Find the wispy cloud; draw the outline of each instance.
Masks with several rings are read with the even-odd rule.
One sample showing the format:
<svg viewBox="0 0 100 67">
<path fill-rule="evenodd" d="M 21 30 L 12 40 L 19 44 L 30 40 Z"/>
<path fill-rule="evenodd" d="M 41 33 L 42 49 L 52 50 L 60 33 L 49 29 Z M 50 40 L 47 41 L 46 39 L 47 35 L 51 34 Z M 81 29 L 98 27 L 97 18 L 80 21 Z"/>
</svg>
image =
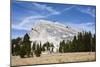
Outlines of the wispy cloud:
<svg viewBox="0 0 100 67">
<path fill-rule="evenodd" d="M 32 23 L 34 19 L 44 18 L 46 16 L 36 15 L 34 16 L 30 16 L 23 19 L 21 23 L 19 23 L 20 26 L 24 26 L 22 25 L 29 23 L 29 21 L 32 21 Z"/>
<path fill-rule="evenodd" d="M 52 8 L 54 7 L 48 6 L 44 4 L 33 3 L 34 6 L 38 9 L 50 12 L 50 14 L 59 14 L 60 12 L 54 9 Z"/>
<path fill-rule="evenodd" d="M 96 10 L 90 7 L 84 9 L 77 7 L 77 8 L 80 12 L 85 13 L 93 17 L 95 17 Z"/>
<path fill-rule="evenodd" d="M 90 32 L 95 33 L 95 23 L 93 22 L 81 23 L 75 24 L 77 23 L 72 23 L 68 22 L 68 24 L 66 21 L 66 25 L 68 25 L 81 31 L 92 31 Z"/>
<path fill-rule="evenodd" d="M 24 30 L 29 31 L 37 19 L 44 18 L 45 16 L 38 15 L 36 16 L 30 16 L 24 18 L 24 20 L 23 18 L 21 22 L 17 22 L 20 24 L 13 24 L 12 27 L 14 29 L 20 30 Z"/>
<path fill-rule="evenodd" d="M 66 8 L 62 10 L 59 10 L 59 11 L 55 9 L 51 6 L 45 4 L 33 3 L 32 2 L 33 6 L 34 7 L 42 12 L 44 12 L 43 16 L 41 13 L 39 13 L 37 14 L 33 16 L 34 15 L 28 16 L 27 15 L 24 19 L 23 18 L 21 22 L 18 22 L 18 24 L 13 24 L 12 27 L 14 29 L 20 30 L 24 30 L 29 31 L 32 27 L 36 20 L 43 19 L 47 18 L 47 17 L 55 15 L 59 15 L 66 11 L 66 12 L 72 9 L 73 8 L 75 8 L 79 10 L 80 12 L 88 14 L 93 17 L 95 17 L 95 9 L 93 9 L 89 7 L 85 9 L 78 8 L 78 7 L 74 5 L 75 6 L 71 6 Z M 81 29 L 88 30 L 92 31 L 93 27 L 91 26 L 94 24 L 90 23 L 77 24 L 71 23 L 73 24 L 69 23 L 70 26 L 75 27 Z M 48 14 L 45 14 L 45 12 L 48 12 Z M 35 12 L 34 9 L 33 12 Z"/>
<path fill-rule="evenodd" d="M 45 5 L 36 3 L 33 3 L 33 4 L 35 7 L 36 8 L 40 10 L 45 12 L 48 11 L 49 13 L 45 15 L 41 15 L 41 12 L 38 16 L 38 14 L 33 16 L 34 15 L 26 17 L 24 19 L 23 18 L 21 22 L 17 22 L 20 23 L 15 25 L 14 23 L 12 26 L 13 29 L 22 30 L 26 30 L 26 31 L 30 30 L 36 20 L 41 19 L 41 18 L 44 19 L 47 17 L 54 15 L 60 14 L 60 12 L 54 9 L 50 6 Z"/>
<path fill-rule="evenodd" d="M 63 10 L 62 12 L 67 11 L 77 6 L 74 5 L 69 7 L 68 7 Z"/>
</svg>

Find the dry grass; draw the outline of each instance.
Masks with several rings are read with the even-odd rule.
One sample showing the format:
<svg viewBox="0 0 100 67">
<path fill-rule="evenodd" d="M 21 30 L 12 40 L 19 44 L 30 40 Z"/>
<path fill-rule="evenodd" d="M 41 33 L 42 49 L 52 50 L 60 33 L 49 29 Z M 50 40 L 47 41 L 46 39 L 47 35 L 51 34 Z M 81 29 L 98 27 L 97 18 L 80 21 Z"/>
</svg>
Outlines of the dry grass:
<svg viewBox="0 0 100 67">
<path fill-rule="evenodd" d="M 63 53 L 53 54 L 41 55 L 41 57 L 34 57 L 36 56 L 29 58 L 21 58 L 18 56 L 12 56 L 11 58 L 11 62 L 12 66 L 21 65 L 26 65 L 39 64 L 44 64 L 57 63 L 70 62 L 76 62 L 89 61 L 95 61 L 96 60 L 95 56 L 95 52 L 90 52 L 92 53 L 86 52 L 79 52 L 77 53 Z"/>
</svg>

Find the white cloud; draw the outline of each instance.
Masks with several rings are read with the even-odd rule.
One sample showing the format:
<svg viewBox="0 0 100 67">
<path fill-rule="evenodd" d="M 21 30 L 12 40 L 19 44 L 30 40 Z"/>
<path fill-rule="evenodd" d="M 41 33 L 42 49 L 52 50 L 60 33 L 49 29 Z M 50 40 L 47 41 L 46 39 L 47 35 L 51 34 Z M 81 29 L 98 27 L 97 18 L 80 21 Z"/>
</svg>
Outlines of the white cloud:
<svg viewBox="0 0 100 67">
<path fill-rule="evenodd" d="M 66 8 L 61 12 L 67 11 L 75 7 L 76 6 L 71 6 Z"/>
<path fill-rule="evenodd" d="M 81 12 L 85 13 L 93 17 L 95 17 L 95 14 L 96 10 L 91 8 L 92 7 L 85 8 L 87 9 L 82 9 L 77 7 L 77 9 Z"/>
<path fill-rule="evenodd" d="M 21 22 L 17 22 L 20 24 L 12 24 L 12 28 L 14 29 L 21 30 L 28 30 L 29 31 L 33 25 L 36 20 L 42 18 L 46 17 L 44 16 L 40 16 L 42 15 L 38 16 L 40 15 L 36 16 L 30 16 L 23 19 L 22 20 Z"/>
<path fill-rule="evenodd" d="M 68 7 L 66 9 L 59 11 L 58 11 L 54 9 L 53 8 L 53 7 L 46 5 L 35 3 L 32 4 L 36 7 L 36 8 L 42 10 L 47 11 L 50 13 L 47 15 L 40 15 L 42 14 L 39 15 L 29 16 L 21 20 L 23 21 L 17 23 L 20 23 L 15 25 L 14 23 L 12 26 L 13 29 L 22 30 L 28 30 L 29 31 L 33 25 L 35 21 L 42 18 L 42 19 L 46 19 L 44 18 L 54 15 L 58 15 L 65 11 L 67 11 L 75 7 L 76 8 L 80 11 L 90 15 L 94 17 L 95 17 L 95 10 L 91 9 L 92 8 L 82 9 L 76 7 L 78 6 L 74 6 Z M 76 28 L 87 29 L 87 30 L 91 30 L 92 26 L 89 26 L 92 24 L 90 23 L 76 24 L 71 23 L 73 24 L 69 23 L 69 26 L 70 24 L 73 28 L 75 25 Z"/>
<path fill-rule="evenodd" d="M 42 16 L 40 12 L 40 15 L 29 16 L 21 20 L 23 21 L 17 23 L 20 23 L 15 25 L 14 23 L 12 26 L 13 29 L 22 30 L 30 30 L 36 20 L 42 18 L 43 19 L 50 16 L 54 15 L 58 15 L 65 11 L 67 11 L 73 8 L 74 6 L 69 7 L 61 11 L 58 11 L 53 8 L 53 7 L 41 4 L 35 3 L 32 4 L 36 7 L 34 8 L 36 8 L 40 10 L 47 11 L 49 12 L 49 14 L 43 15 Z"/>
<path fill-rule="evenodd" d="M 80 30 L 81 31 L 92 31 L 90 32 L 95 33 L 95 23 L 91 22 L 86 22 L 88 23 L 77 23 L 79 24 L 73 23 L 69 23 L 65 24 L 68 25 L 72 27 Z"/>
<path fill-rule="evenodd" d="M 44 18 L 45 16 L 38 15 L 36 16 L 31 16 L 24 18 L 25 19 L 21 21 L 23 22 L 19 23 L 20 26 L 24 26 L 22 25 L 29 23 L 29 21 L 40 18 Z"/>
<path fill-rule="evenodd" d="M 38 9 L 50 12 L 50 14 L 59 14 L 60 12 L 54 9 L 53 8 L 53 7 L 41 4 L 35 3 L 32 4 Z"/>
<path fill-rule="evenodd" d="M 41 12 L 40 15 L 29 16 L 21 20 L 23 21 L 17 23 L 20 23 L 15 25 L 14 23 L 12 26 L 13 29 L 22 30 L 30 30 L 34 23 L 37 19 L 41 19 L 42 17 L 42 19 L 50 16 L 59 14 L 61 13 L 55 10 L 51 7 L 46 5 L 42 5 L 37 3 L 33 3 L 34 6 L 40 10 L 47 11 L 50 13 L 46 15 L 41 15 Z"/>
<path fill-rule="evenodd" d="M 12 26 L 12 28 L 15 29 L 20 30 L 24 30 L 28 31 L 32 28 L 34 24 L 37 20 L 43 19 L 47 16 L 31 16 L 24 18 L 20 23 L 15 25 L 14 23 Z M 82 23 L 78 24 L 74 23 L 70 23 L 66 22 L 65 25 L 68 25 L 77 29 L 83 30 L 90 31 L 94 33 L 95 33 L 95 23 L 90 22 L 86 23 Z M 60 24 L 61 26 L 61 23 L 57 22 L 54 23 L 56 24 Z"/>
</svg>

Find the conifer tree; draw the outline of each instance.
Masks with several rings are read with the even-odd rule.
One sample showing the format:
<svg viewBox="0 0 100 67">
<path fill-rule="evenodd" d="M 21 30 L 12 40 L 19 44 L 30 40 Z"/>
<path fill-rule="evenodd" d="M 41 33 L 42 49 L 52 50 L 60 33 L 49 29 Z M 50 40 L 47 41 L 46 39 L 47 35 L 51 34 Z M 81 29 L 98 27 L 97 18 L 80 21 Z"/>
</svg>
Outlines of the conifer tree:
<svg viewBox="0 0 100 67">
<path fill-rule="evenodd" d="M 40 57 L 41 55 L 41 50 L 39 44 L 37 44 L 35 52 L 36 57 Z"/>
<path fill-rule="evenodd" d="M 22 58 L 26 55 L 28 57 L 30 57 L 31 51 L 31 40 L 30 42 L 29 37 L 27 33 L 26 33 L 23 39 L 22 45 L 21 48 L 20 55 Z"/>
<path fill-rule="evenodd" d="M 12 54 L 15 55 L 19 55 L 20 48 L 21 38 L 19 37 L 15 39 L 12 39 L 11 44 L 12 42 Z"/>
<path fill-rule="evenodd" d="M 95 51 L 96 46 L 95 39 L 95 33 L 94 35 L 90 32 L 85 32 L 87 31 L 83 32 L 79 32 L 77 36 L 74 36 L 73 40 L 65 43 L 65 41 L 64 40 L 60 42 L 59 46 L 60 44 L 59 48 L 59 52 L 61 53 L 66 52 L 84 52 Z"/>
</svg>

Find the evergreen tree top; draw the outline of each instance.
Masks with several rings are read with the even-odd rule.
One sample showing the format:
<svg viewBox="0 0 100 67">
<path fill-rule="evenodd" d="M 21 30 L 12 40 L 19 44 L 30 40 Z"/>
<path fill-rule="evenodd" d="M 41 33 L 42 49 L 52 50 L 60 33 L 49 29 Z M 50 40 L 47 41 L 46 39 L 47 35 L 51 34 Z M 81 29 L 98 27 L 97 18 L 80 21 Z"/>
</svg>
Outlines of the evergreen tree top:
<svg viewBox="0 0 100 67">
<path fill-rule="evenodd" d="M 23 41 L 29 41 L 30 38 L 28 34 L 26 33 L 24 37 Z"/>
</svg>

